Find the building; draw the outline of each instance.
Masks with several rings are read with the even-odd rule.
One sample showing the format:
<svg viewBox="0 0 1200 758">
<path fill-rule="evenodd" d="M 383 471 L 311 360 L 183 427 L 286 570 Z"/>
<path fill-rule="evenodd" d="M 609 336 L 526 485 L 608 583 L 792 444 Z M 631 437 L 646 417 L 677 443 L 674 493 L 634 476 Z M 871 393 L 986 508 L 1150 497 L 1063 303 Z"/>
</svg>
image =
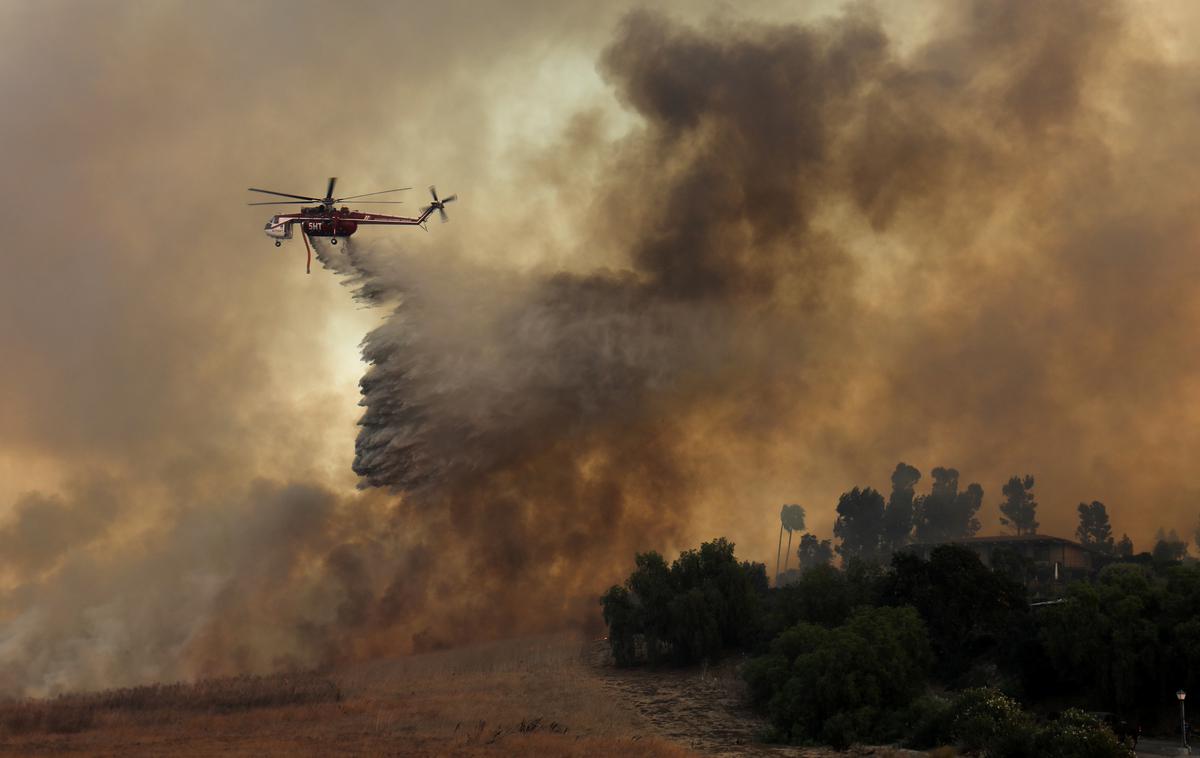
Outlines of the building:
<svg viewBox="0 0 1200 758">
<path fill-rule="evenodd" d="M 1017 556 L 1024 559 L 1031 570 L 1027 573 L 1028 579 L 1049 580 L 1056 581 L 1088 577 L 1093 574 L 1107 562 L 1103 554 L 1068 539 L 1046 535 L 1033 535 L 975 537 L 952 540 L 947 543 L 915 543 L 908 549 L 927 561 L 932 550 L 942 544 L 955 544 L 973 550 L 988 568 L 994 567 L 993 561 L 1002 550 L 1008 557 Z"/>
</svg>

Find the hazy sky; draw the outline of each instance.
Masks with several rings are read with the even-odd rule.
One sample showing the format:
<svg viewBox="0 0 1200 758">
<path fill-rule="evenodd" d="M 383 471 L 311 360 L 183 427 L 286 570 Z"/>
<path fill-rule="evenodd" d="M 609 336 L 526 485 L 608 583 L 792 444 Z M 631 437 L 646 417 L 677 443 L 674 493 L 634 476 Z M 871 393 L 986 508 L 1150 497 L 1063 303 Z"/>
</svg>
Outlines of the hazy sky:
<svg viewBox="0 0 1200 758">
<path fill-rule="evenodd" d="M 1200 512 L 1200 215 L 1196 210 L 1200 147 L 1200 11 L 1194 2 L 932 3 L 679 3 L 642 12 L 638 3 L 8 2 L 0 2 L 0 241 L 0 665 L 31 691 L 281 665 L 322 654 L 273 620 L 366 628 L 404 591 L 401 566 L 458 552 L 483 558 L 442 581 L 448 594 L 507 560 L 515 578 L 544 553 L 572 599 L 587 598 L 639 549 L 675 550 L 723 533 L 760 561 L 773 551 L 780 503 L 804 503 L 812 531 L 829 536 L 837 495 L 855 484 L 885 488 L 898 460 L 922 470 L 951 465 L 984 487 L 983 532 L 997 532 L 1001 483 L 1013 474 L 1035 474 L 1043 532 L 1071 536 L 1077 503 L 1099 499 L 1140 548 L 1161 525 L 1190 534 Z M 412 184 L 404 211 L 419 213 L 427 183 L 460 195 L 447 226 L 360 232 L 354 240 L 392 301 L 368 308 L 327 268 L 306 277 L 300 241 L 276 249 L 260 230 L 271 209 L 245 207 L 251 186 L 317 195 L 334 174 L 344 195 Z M 386 488 L 354 489 L 364 335 L 382 325 L 375 343 L 412 352 L 439 462 L 462 460 L 477 482 L 409 499 L 453 515 L 423 518 Z M 587 508 L 613 516 L 564 542 L 530 543 L 541 519 L 555 533 Z M 494 556 L 496 523 L 527 519 Z M 589 539 L 618 554 L 571 561 Z M 507 501 L 504 511 L 466 507 L 487 492 Z M 42 647 L 32 641 L 52 626 L 66 629 Z M 436 615 L 424 590 L 412 613 Z M 280 604 L 252 611 L 258 591 Z M 459 543 L 433 536 L 457 527 Z"/>
</svg>

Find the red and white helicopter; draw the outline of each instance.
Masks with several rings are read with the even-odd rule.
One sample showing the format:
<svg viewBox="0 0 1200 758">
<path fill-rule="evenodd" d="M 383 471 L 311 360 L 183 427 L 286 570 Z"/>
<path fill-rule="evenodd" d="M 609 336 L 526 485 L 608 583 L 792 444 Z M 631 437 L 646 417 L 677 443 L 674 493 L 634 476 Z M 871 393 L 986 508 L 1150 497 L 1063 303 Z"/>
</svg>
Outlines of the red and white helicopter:
<svg viewBox="0 0 1200 758">
<path fill-rule="evenodd" d="M 444 205 L 457 200 L 457 195 L 439 198 L 434 187 L 429 187 L 432 201 L 417 218 L 367 213 L 335 205 L 344 201 L 408 190 L 412 187 L 399 188 L 334 199 L 333 193 L 337 177 L 329 179 L 325 198 L 309 197 L 249 187 L 249 191 L 293 199 L 286 201 L 256 202 L 247 205 L 286 205 L 315 203 L 319 205 L 301 208 L 298 213 L 274 215 L 264 228 L 266 235 L 274 240 L 277 247 L 293 237 L 293 225 L 298 225 L 308 253 L 307 270 L 310 274 L 312 252 L 308 237 L 326 237 L 336 246 L 338 238 L 348 238 L 362 225 L 409 226 L 423 226 L 434 210 L 438 212 L 443 223 L 448 220 Z M 366 201 L 366 204 L 399 204 L 403 201 Z"/>
</svg>

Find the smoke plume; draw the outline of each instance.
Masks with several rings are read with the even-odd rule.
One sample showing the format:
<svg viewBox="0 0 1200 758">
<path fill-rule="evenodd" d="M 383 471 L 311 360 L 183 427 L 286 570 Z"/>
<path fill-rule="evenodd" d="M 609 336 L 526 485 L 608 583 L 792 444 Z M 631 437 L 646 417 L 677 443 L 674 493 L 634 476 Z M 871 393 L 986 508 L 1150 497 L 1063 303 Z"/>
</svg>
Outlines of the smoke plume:
<svg viewBox="0 0 1200 758">
<path fill-rule="evenodd" d="M 228 260 L 246 273 L 228 284 L 200 266 L 138 278 L 154 256 L 141 252 L 84 293 L 133 292 L 133 297 L 86 304 L 127 338 L 117 344 L 72 318 L 40 324 L 39 341 L 0 325 L 0 339 L 20 356 L 22 387 L 85 360 L 94 343 L 126 370 L 101 373 L 107 405 L 73 384 L 47 380 L 41 422 L 16 409 L 0 417 L 33 460 L 57 451 L 81 473 L 18 499 L 0 529 L 0 681 L 17 693 L 312 665 L 571 626 L 596 627 L 598 594 L 628 571 L 634 550 L 672 551 L 724 533 L 748 559 L 769 556 L 779 502 L 805 502 L 812 532 L 830 531 L 838 494 L 856 485 L 884 488 L 896 461 L 984 486 L 952 493 L 993 532 L 1003 479 L 1015 471 L 1036 473 L 1043 531 L 1070 536 L 1078 501 L 1104 500 L 1117 530 L 1147 538 L 1138 508 L 1153 509 L 1154 523 L 1195 521 L 1191 465 L 1197 445 L 1196 335 L 1200 223 L 1185 188 L 1198 186 L 1200 76 L 1149 20 L 1118 1 L 1043 3 L 950 2 L 919 29 L 895 30 L 896 16 L 856 3 L 822 19 L 778 23 L 727 14 L 699 19 L 649 12 L 563 10 L 522 32 L 589 42 L 600 18 L 609 35 L 594 60 L 605 90 L 487 164 L 496 143 L 456 125 L 456 144 L 432 142 L 436 158 L 522 200 L 512 213 L 462 186 L 453 224 L 402 242 L 362 234 L 317 256 L 380 320 L 366 336 L 354 468 L 361 490 L 346 491 L 340 396 L 281 392 L 298 374 L 333 381 L 303 323 L 350 300 L 332 287 L 304 302 L 273 302 L 281 265 Z M 372 98 L 349 123 L 319 115 L 305 150 L 348 129 L 352 145 L 393 116 Z M 493 37 L 477 31 L 475 55 L 436 72 L 451 83 L 503 66 Z M 202 122 L 273 123 L 269 111 L 246 107 Z M 329 55 L 398 48 L 379 30 L 365 30 L 363 43 Z M 229 78 L 222 63 L 203 76 L 180 71 L 185 85 Z M 454 109 L 423 93 L 414 105 L 432 117 Z M 110 194 L 95 191 L 91 213 L 113 219 Z M 892 483 L 910 510 L 915 471 Z M 311 102 L 285 89 L 270 107 Z M 196 131 L 187 148 L 204 155 L 209 135 Z M 224 319 L 211 302 L 246 303 Z M 67 424 L 59 398 L 84 422 Z M 28 344 L 62 346 L 47 358 Z M 97 167 L 98 188 L 114 168 Z"/>
</svg>

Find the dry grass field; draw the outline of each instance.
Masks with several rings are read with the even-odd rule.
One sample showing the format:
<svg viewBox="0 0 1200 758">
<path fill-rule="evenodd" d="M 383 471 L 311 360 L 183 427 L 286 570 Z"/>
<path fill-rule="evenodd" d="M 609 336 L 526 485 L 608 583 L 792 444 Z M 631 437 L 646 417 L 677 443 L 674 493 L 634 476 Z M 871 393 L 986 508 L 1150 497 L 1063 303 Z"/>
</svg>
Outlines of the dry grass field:
<svg viewBox="0 0 1200 758">
<path fill-rule="evenodd" d="M 498 755 L 589 756 L 793 755 L 812 756 L 831 755 L 823 750 L 780 748 L 754 743 L 762 723 L 743 707 L 734 661 L 712 670 L 666 671 L 618 671 L 604 664 L 604 645 L 555 636 L 498 642 L 445 652 L 359 664 L 328 674 L 313 673 L 211 680 L 191 684 L 161 685 L 65 696 L 48 700 L 0 703 L 0 755 L 192 756 L 331 755 L 388 756 Z M 890 754 L 864 750 L 860 754 Z"/>
</svg>

